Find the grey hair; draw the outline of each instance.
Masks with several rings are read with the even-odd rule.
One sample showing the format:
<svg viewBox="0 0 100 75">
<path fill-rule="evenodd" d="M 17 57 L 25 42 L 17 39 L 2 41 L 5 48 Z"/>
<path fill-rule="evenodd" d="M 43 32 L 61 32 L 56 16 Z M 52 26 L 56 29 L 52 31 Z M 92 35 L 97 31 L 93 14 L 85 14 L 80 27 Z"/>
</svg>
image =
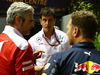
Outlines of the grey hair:
<svg viewBox="0 0 100 75">
<path fill-rule="evenodd" d="M 6 21 L 8 25 L 13 25 L 14 21 L 15 23 L 15 18 L 16 16 L 20 16 L 24 21 L 27 13 L 28 12 L 30 12 L 34 14 L 34 8 L 30 5 L 27 4 L 23 2 L 15 2 L 11 4 L 7 11 L 7 14 Z"/>
</svg>

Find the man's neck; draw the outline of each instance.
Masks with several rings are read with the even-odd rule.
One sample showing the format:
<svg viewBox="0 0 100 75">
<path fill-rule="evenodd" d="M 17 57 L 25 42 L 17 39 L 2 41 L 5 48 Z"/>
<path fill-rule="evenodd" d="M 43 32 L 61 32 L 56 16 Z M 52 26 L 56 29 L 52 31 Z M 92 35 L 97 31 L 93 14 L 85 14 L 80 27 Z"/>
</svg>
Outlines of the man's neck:
<svg viewBox="0 0 100 75">
<path fill-rule="evenodd" d="M 44 32 L 46 37 L 50 39 L 51 39 L 51 37 L 54 33 L 54 31 L 50 31 L 48 32 Z"/>
<path fill-rule="evenodd" d="M 77 38 L 74 42 L 74 43 L 79 42 L 92 42 L 93 40 L 92 39 L 79 37 L 80 38 Z"/>
</svg>

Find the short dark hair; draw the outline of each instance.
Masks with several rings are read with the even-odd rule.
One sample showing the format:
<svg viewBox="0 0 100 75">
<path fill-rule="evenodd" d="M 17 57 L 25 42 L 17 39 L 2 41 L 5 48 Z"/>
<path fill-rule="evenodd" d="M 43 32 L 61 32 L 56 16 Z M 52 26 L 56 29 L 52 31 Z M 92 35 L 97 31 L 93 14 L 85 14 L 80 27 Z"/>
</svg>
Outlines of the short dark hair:
<svg viewBox="0 0 100 75">
<path fill-rule="evenodd" d="M 83 37 L 83 38 L 87 38 L 94 39 L 98 26 L 98 23 L 96 17 L 92 12 L 84 10 L 81 11 L 73 12 L 71 17 L 72 21 L 72 26 L 77 26 L 81 29 Z"/>
<path fill-rule="evenodd" d="M 40 14 L 40 18 L 42 18 L 42 16 L 54 15 L 53 16 L 55 19 L 55 12 L 53 8 L 49 7 L 45 7 L 41 9 Z"/>
</svg>

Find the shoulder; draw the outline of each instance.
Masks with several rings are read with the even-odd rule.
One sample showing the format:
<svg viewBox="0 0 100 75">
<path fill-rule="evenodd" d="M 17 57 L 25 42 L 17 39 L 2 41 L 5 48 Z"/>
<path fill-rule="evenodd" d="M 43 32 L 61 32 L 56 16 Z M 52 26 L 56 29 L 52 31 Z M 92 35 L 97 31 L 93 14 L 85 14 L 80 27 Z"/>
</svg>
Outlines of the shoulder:
<svg viewBox="0 0 100 75">
<path fill-rule="evenodd" d="M 20 37 L 20 36 L 13 33 L 8 33 L 10 32 L 6 33 L 3 33 L 7 35 L 4 35 L 9 37 L 4 39 L 6 40 L 6 39 L 10 42 L 12 42 L 11 46 L 13 44 L 15 44 L 19 49 L 23 50 L 26 50 L 28 48 L 28 44 L 27 40 L 26 40 L 22 37 Z"/>
<path fill-rule="evenodd" d="M 40 37 L 42 37 L 42 32 L 40 30 L 39 32 L 32 36 L 28 41 L 30 42 L 35 40 Z"/>
<path fill-rule="evenodd" d="M 40 30 L 39 32 L 32 36 L 28 41 L 31 46 L 34 51 L 37 44 L 38 46 L 38 43 L 42 41 L 42 34 Z"/>
<path fill-rule="evenodd" d="M 61 31 L 62 30 L 55 29 L 55 31 L 56 35 L 60 38 L 63 37 L 64 38 L 68 38 L 68 37 L 65 32 Z"/>
<path fill-rule="evenodd" d="M 68 56 L 73 54 L 73 52 L 76 52 L 72 49 L 69 49 L 67 50 L 53 54 L 52 57 L 58 59 L 62 59 Z"/>
<path fill-rule="evenodd" d="M 55 28 L 55 32 L 59 34 L 66 35 L 66 33 L 60 30 L 56 29 Z"/>
<path fill-rule="evenodd" d="M 71 58 L 73 56 L 77 57 L 78 54 L 79 56 L 81 52 L 82 55 L 83 51 L 81 50 L 76 48 L 73 48 L 60 52 L 53 54 L 52 57 L 58 60 L 63 59 L 61 60 L 63 60 Z M 59 62 L 60 61 L 58 61 L 58 62 Z"/>
</svg>

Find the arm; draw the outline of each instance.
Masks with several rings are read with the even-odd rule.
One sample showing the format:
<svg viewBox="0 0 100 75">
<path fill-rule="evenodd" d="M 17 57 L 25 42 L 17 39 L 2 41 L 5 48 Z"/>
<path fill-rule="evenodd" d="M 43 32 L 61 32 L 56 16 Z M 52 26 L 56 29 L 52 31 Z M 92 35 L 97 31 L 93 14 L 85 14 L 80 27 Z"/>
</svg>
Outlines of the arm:
<svg viewBox="0 0 100 75">
<path fill-rule="evenodd" d="M 30 75 L 34 75 L 35 71 L 34 70 L 34 63 L 33 59 L 32 52 L 31 48 L 27 48 L 26 50 L 19 50 L 19 53 L 17 50 L 16 53 L 17 51 L 16 55 L 17 55 L 15 59 L 16 59 L 15 62 L 15 67 L 17 74 L 21 75 L 24 74 Z"/>
<path fill-rule="evenodd" d="M 44 66 L 37 66 L 35 65 L 34 69 L 35 67 L 35 71 L 36 75 L 42 75 L 44 68 Z"/>
</svg>

